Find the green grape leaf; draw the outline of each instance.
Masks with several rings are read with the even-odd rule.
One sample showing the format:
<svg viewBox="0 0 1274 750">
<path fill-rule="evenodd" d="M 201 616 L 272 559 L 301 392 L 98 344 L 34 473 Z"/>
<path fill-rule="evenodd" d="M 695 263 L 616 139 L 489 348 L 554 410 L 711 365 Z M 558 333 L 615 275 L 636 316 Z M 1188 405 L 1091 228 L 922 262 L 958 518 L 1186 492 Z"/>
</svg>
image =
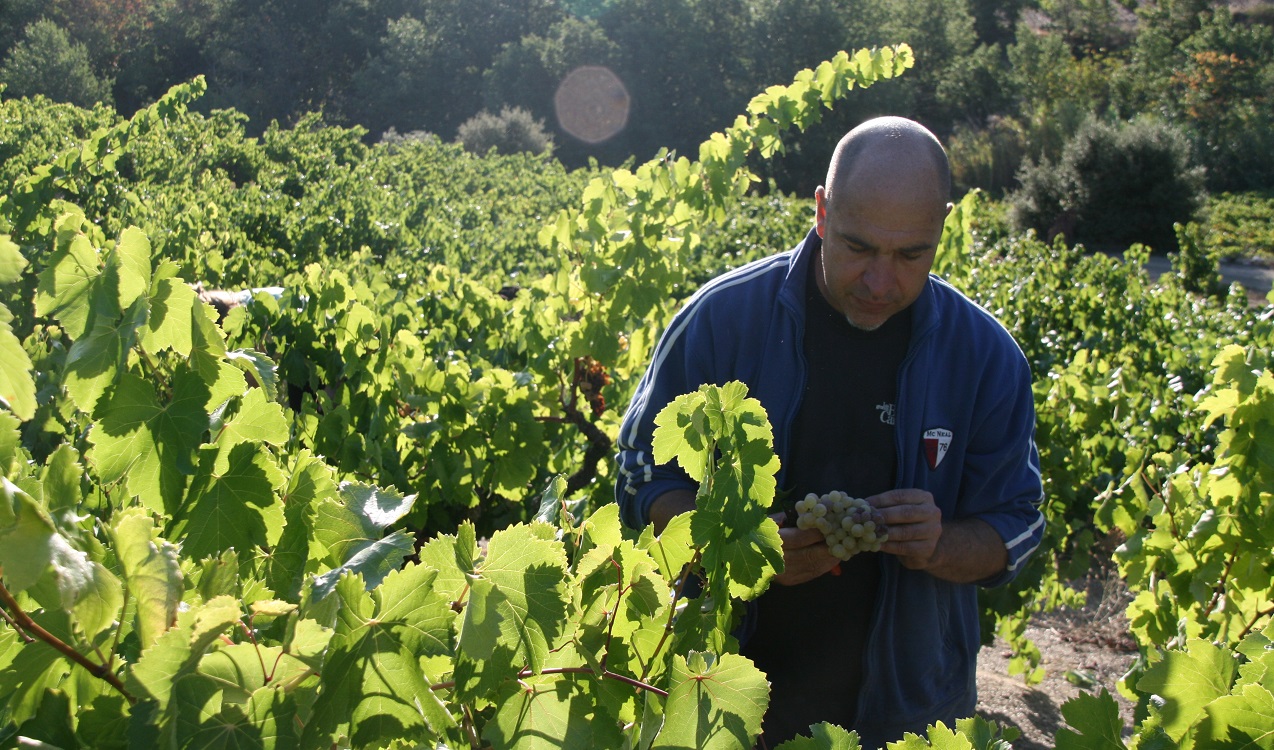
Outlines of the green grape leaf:
<svg viewBox="0 0 1274 750">
<path fill-rule="evenodd" d="M 746 738 L 745 746 L 750 746 L 760 733 L 761 721 L 769 702 L 769 686 L 764 674 L 747 658 L 733 654 L 724 654 L 712 661 L 710 656 L 695 651 L 688 659 L 676 654 L 674 658 L 664 724 L 652 748 L 727 748 L 737 750 L 740 738 Z"/>
<path fill-rule="evenodd" d="M 136 694 L 154 700 L 160 709 L 162 721 L 171 721 L 170 702 L 174 695 L 176 683 L 183 678 L 194 674 L 201 659 L 225 631 L 239 622 L 242 615 L 239 603 L 230 597 L 219 597 L 206 603 L 179 614 L 176 625 L 162 633 L 153 645 L 143 651 L 140 659 L 131 666 L 128 679 Z"/>
<path fill-rule="evenodd" d="M 890 750 L 927 750 L 931 748 L 938 750 L 974 750 L 974 745 L 969 738 L 949 728 L 940 721 L 936 724 L 928 727 L 927 737 L 922 737 L 910 732 L 905 733 L 902 741 L 889 743 Z"/>
<path fill-rule="evenodd" d="M 37 404 L 32 362 L 7 322 L 0 324 L 0 402 L 22 421 L 28 421 L 34 417 Z"/>
<path fill-rule="evenodd" d="M 34 585 L 52 562 L 54 538 L 58 536 L 55 525 L 45 509 L 27 493 L 5 478 L 0 477 L 0 564 L 9 588 L 14 591 L 24 591 Z"/>
<path fill-rule="evenodd" d="M 698 511 L 690 511 L 673 517 L 658 537 L 653 537 L 647 551 L 657 563 L 666 581 L 672 582 L 680 577 L 684 568 L 694 558 L 695 546 L 691 531 L 694 516 Z"/>
<path fill-rule="evenodd" d="M 593 682 L 587 679 L 553 677 L 557 679 L 531 678 L 508 684 L 495 702 L 498 707 L 494 716 L 484 727 L 483 737 L 492 747 L 528 750 L 590 750 L 594 748 L 618 748 L 624 746 L 623 734 L 614 719 L 610 718 L 593 693 Z"/>
<path fill-rule="evenodd" d="M 540 506 L 535 516 L 536 521 L 563 528 L 570 528 L 570 522 L 569 514 L 563 513 L 562 505 L 566 491 L 567 483 L 565 477 L 556 474 L 549 482 L 541 496 Z"/>
<path fill-rule="evenodd" d="M 779 745 L 775 750 L 860 750 L 861 746 L 856 732 L 847 731 L 836 725 L 824 722 L 810 726 L 810 737 L 800 736 Z"/>
<path fill-rule="evenodd" d="M 5 721 L 18 725 L 35 716 L 47 690 L 56 690 L 62 688 L 73 669 L 73 665 L 52 648 L 39 648 L 21 643 L 15 634 L 14 638 L 18 646 L 10 662 L 0 667 L 0 695 L 4 695 L 8 714 Z M 75 642 L 69 616 L 66 612 L 45 610 L 30 613 L 33 620 L 44 629 L 65 643 Z"/>
<path fill-rule="evenodd" d="M 296 699 L 285 691 L 271 687 L 261 687 L 241 702 L 222 702 L 216 694 L 217 686 L 209 681 L 187 677 L 180 682 L 177 691 L 177 742 L 181 748 L 192 750 L 218 750 L 222 749 L 265 750 L 275 748 L 294 748 L 299 746 Z"/>
<path fill-rule="evenodd" d="M 249 643 L 239 643 L 231 645 L 224 645 L 208 653 L 199 661 L 197 674 L 211 679 L 222 693 L 222 699 L 236 703 L 248 702 L 252 694 L 267 686 L 287 685 L 313 675 L 311 667 L 298 658 L 284 651 L 281 647 Z"/>
<path fill-rule="evenodd" d="M 252 443 L 237 443 L 227 451 L 207 448 L 202 450 L 199 470 L 192 482 L 184 511 L 177 519 L 174 531 L 183 536 L 182 549 L 186 555 L 196 558 L 219 555 L 230 548 L 245 550 L 267 545 L 269 541 L 265 514 L 276 502 L 275 490 L 283 484 L 282 477 L 270 456 L 259 445 Z"/>
<path fill-rule="evenodd" d="M 956 726 L 958 731 L 969 738 L 976 750 L 1012 750 L 1011 743 L 1020 736 L 1020 732 L 1016 727 L 1006 726 L 1002 728 L 980 716 L 974 716 L 956 720 Z"/>
<path fill-rule="evenodd" d="M 324 501 L 319 503 L 316 509 L 314 538 L 329 551 L 329 562 L 338 566 L 369 542 L 380 538 L 384 530 L 410 512 L 416 495 L 404 496 L 392 490 L 344 481 L 340 486 L 340 502 Z"/>
<path fill-rule="evenodd" d="M 455 602 L 469 585 L 469 575 L 473 572 L 479 551 L 476 541 L 476 530 L 472 523 L 466 521 L 460 525 L 455 536 L 440 535 L 426 542 L 419 551 L 420 563 L 438 569 L 439 573 L 434 585 L 438 592 Z"/>
<path fill-rule="evenodd" d="M 495 584 L 507 598 L 521 630 L 525 630 L 527 641 L 536 645 L 527 655 L 527 663 L 535 671 L 542 660 L 541 647 L 552 647 L 562 634 L 568 601 L 564 585 L 566 574 L 565 554 L 560 543 L 544 536 L 552 533 L 552 528 L 542 524 L 511 526 L 495 533 L 488 542 L 486 558 L 477 567 L 478 574 Z"/>
<path fill-rule="evenodd" d="M 667 607 L 672 594 L 653 560 L 630 542 L 625 541 L 618 546 L 608 549 L 597 548 L 591 551 L 580 564 L 579 613 L 572 617 L 578 622 L 579 632 L 576 637 L 581 651 L 591 659 L 598 659 L 608 645 L 614 650 L 619 640 L 626 640 L 644 626 L 667 622 Z"/>
<path fill-rule="evenodd" d="M 584 520 L 581 525 L 581 535 L 578 553 L 587 553 L 591 550 L 598 548 L 611 548 L 617 546 L 622 540 L 623 536 L 618 503 L 609 503 L 597 509 Z"/>
<path fill-rule="evenodd" d="M 18 460 L 21 443 L 21 437 L 19 431 L 20 423 L 16 416 L 0 411 L 0 476 L 16 476 L 16 464 Z M 0 513 L 4 512 L 0 508 Z"/>
<path fill-rule="evenodd" d="M 82 706 L 78 716 L 76 730 L 80 745 L 98 750 L 128 750 L 127 733 L 130 715 L 125 698 L 118 694 L 98 695 L 87 708 Z"/>
<path fill-rule="evenodd" d="M 348 735 L 355 747 L 383 747 L 393 740 L 427 729 L 436 733 L 454 725 L 454 720 L 433 690 L 418 658 L 400 638 L 404 631 L 403 621 L 382 622 L 377 604 L 356 576 L 346 575 L 337 583 L 336 592 L 342 602 L 336 631 L 322 673 L 322 687 L 313 707 L 312 718 L 305 728 L 302 746 L 316 747 L 348 721 Z M 415 609 L 410 605 L 403 611 Z"/>
<path fill-rule="evenodd" d="M 98 298 L 109 293 L 100 283 L 94 299 L 93 312 L 89 322 L 89 333 L 74 341 L 67 356 L 64 382 L 68 392 L 77 406 L 86 413 L 92 413 L 103 393 L 114 383 L 126 364 L 129 353 L 134 345 L 138 329 L 144 325 L 148 312 L 145 299 L 139 299 L 121 315 L 113 310 L 115 299 L 99 303 Z"/>
<path fill-rule="evenodd" d="M 198 565 L 198 572 L 190 577 L 195 583 L 194 588 L 205 601 L 221 596 L 229 596 L 240 599 L 240 571 L 239 556 L 236 550 L 228 549 L 219 556 L 205 558 Z"/>
<path fill-rule="evenodd" d="M 566 575 L 566 557 L 561 542 L 553 540 L 553 527 L 537 523 L 529 526 L 512 526 L 493 535 L 487 545 L 487 557 L 478 566 L 478 575 L 470 583 L 469 601 L 461 628 L 456 664 L 456 685 L 462 695 L 481 695 L 497 688 L 499 682 L 517 674 L 522 667 L 538 672 L 543 666 L 549 650 L 563 633 L 567 610 Z"/>
<path fill-rule="evenodd" d="M 64 603 L 68 600 L 76 621 L 88 640 L 93 641 L 100 634 L 113 627 L 124 605 L 122 581 L 109 570 L 96 561 L 89 561 L 88 575 L 73 592 L 64 592 Z"/>
<path fill-rule="evenodd" d="M 379 540 L 363 542 L 360 546 L 346 548 L 351 554 L 345 562 L 324 574 L 314 577 L 311 590 L 314 602 L 321 601 L 334 591 L 339 579 L 351 573 L 359 575 L 369 590 L 379 585 L 389 573 L 401 567 L 403 559 L 414 552 L 414 536 L 402 530 L 397 530 Z"/>
<path fill-rule="evenodd" d="M 458 636 L 454 674 L 457 694 L 463 699 L 471 700 L 489 695 L 505 680 L 514 677 L 529 660 L 529 655 L 508 600 L 499 588 L 484 578 L 473 578 Z M 548 648 L 540 644 L 545 653 Z"/>
<path fill-rule="evenodd" d="M 452 626 L 456 616 L 450 606 L 450 600 L 433 586 L 439 571 L 423 565 L 409 565 L 405 568 L 391 572 L 372 593 L 377 605 L 377 619 L 381 626 L 391 628 L 394 634 L 410 652 L 419 656 L 451 656 L 453 652 L 452 643 Z"/>
<path fill-rule="evenodd" d="M 93 447 L 88 455 L 97 467 L 102 484 L 112 484 L 126 477 L 129 494 L 139 497 L 147 508 L 159 513 L 176 508 L 184 493 L 187 474 L 193 474 L 195 468 L 192 457 L 208 425 L 208 417 L 205 407 L 209 389 L 196 373 L 181 369 L 172 379 L 172 399 L 166 404 L 160 403 L 151 384 L 131 374 L 123 375 L 113 390 L 103 397 L 98 410 L 99 422 L 88 435 Z"/>
<path fill-rule="evenodd" d="M 250 611 L 254 617 L 282 617 L 287 615 L 299 608 L 297 604 L 275 599 L 261 600 L 252 602 L 250 606 Z"/>
<path fill-rule="evenodd" d="M 60 231 L 57 249 L 49 258 L 39 277 L 35 302 L 37 315 L 54 317 L 73 340 L 78 340 L 87 330 L 95 282 L 102 272 L 102 266 L 97 251 L 87 236 L 80 234 L 64 243 Z"/>
<path fill-rule="evenodd" d="M 0 235 L 0 285 L 4 285 L 16 283 L 21 279 L 22 271 L 27 267 L 27 261 L 23 256 L 18 245 L 12 241 L 8 235 Z"/>
<path fill-rule="evenodd" d="M 248 390 L 243 396 L 236 412 L 221 428 L 214 442 L 224 450 L 232 446 L 243 442 L 264 443 L 279 446 L 288 440 L 288 425 L 281 406 L 276 402 L 269 400 L 262 389 L 254 388 Z"/>
<path fill-rule="evenodd" d="M 150 299 L 150 314 L 141 337 L 142 347 L 149 352 L 158 352 L 169 349 L 188 357 L 192 349 L 192 323 L 197 295 L 192 288 L 177 278 L 164 278 L 156 281 Z"/>
<path fill-rule="evenodd" d="M 247 349 L 240 349 L 227 352 L 227 360 L 246 374 L 251 381 L 252 385 L 264 391 L 266 399 L 273 401 L 278 398 L 278 378 L 274 363 L 263 353 Z"/>
<path fill-rule="evenodd" d="M 310 540 L 314 532 L 315 507 L 323 500 L 334 501 L 338 493 L 331 469 L 304 449 L 295 458 L 288 483 L 283 492 L 285 524 L 278 544 L 271 550 L 268 571 L 268 582 L 271 589 L 280 598 L 295 599 L 302 589 L 305 569 L 310 557 Z"/>
<path fill-rule="evenodd" d="M 1198 639 L 1189 641 L 1185 650 L 1168 651 L 1162 660 L 1150 667 L 1135 685 L 1139 691 L 1160 696 L 1165 700 L 1160 712 L 1164 731 L 1175 740 L 1180 740 L 1190 728 L 1202 718 L 1204 707 L 1215 699 L 1230 693 L 1237 666 L 1234 653 Z"/>
<path fill-rule="evenodd" d="M 713 447 L 708 441 L 706 436 L 707 420 L 704 409 L 705 400 L 701 392 L 697 392 L 677 397 L 660 411 L 656 417 L 652 443 L 652 449 L 655 461 L 660 464 L 675 460 L 692 479 L 700 482 L 706 477 Z"/>
<path fill-rule="evenodd" d="M 1271 750 L 1274 746 L 1274 695 L 1264 685 L 1248 684 L 1235 694 L 1220 697 L 1206 707 L 1206 716 L 1201 723 L 1195 738 L 1197 747 L 1217 748 L 1217 750 Z"/>
<path fill-rule="evenodd" d="M 149 292 L 151 285 L 151 244 L 143 231 L 135 227 L 129 227 L 122 232 L 110 257 L 112 261 L 118 265 L 118 300 L 120 309 L 127 309 L 140 297 Z"/>
<path fill-rule="evenodd" d="M 79 506 L 83 501 L 83 493 L 81 487 L 81 480 L 84 475 L 84 468 L 79 462 L 79 454 L 71 445 L 63 443 L 48 457 L 42 478 L 43 500 L 46 507 L 56 515 L 78 512 Z"/>
<path fill-rule="evenodd" d="M 773 576 L 783 570 L 783 552 L 777 524 L 768 517 L 761 517 L 759 527 L 753 524 L 747 533 L 739 534 L 736 527 L 720 514 L 710 511 L 700 510 L 695 513 L 691 527 L 696 543 L 705 547 L 703 566 L 710 582 L 727 581 L 729 596 L 750 600 L 762 594 L 768 587 Z M 748 529 L 749 525 L 743 524 L 741 528 Z"/>
<path fill-rule="evenodd" d="M 333 629 L 324 627 L 315 621 L 307 618 L 296 621 L 295 627 L 291 629 L 285 642 L 284 652 L 312 670 L 320 670 L 333 634 Z"/>
<path fill-rule="evenodd" d="M 178 608 L 184 590 L 183 579 L 176 548 L 165 540 L 157 538 L 154 520 L 141 508 L 131 508 L 120 512 L 115 516 L 113 530 L 116 551 L 131 598 L 135 603 L 137 630 L 144 651 L 176 622 Z"/>
<path fill-rule="evenodd" d="M 1067 701 L 1061 708 L 1063 716 L 1072 729 L 1064 727 L 1059 729 L 1056 738 L 1056 747 L 1060 750 L 1127 750 L 1122 738 L 1123 726 L 1118 707 L 1112 696 L 1103 688 L 1099 695 L 1083 693 Z"/>
</svg>

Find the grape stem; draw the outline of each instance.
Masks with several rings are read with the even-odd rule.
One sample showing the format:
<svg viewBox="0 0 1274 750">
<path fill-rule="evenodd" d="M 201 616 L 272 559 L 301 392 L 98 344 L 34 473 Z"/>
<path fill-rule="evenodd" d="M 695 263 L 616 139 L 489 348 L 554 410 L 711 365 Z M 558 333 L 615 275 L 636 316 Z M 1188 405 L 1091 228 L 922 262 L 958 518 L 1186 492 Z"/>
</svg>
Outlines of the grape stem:
<svg viewBox="0 0 1274 750">
<path fill-rule="evenodd" d="M 597 676 L 622 682 L 638 689 L 648 691 L 664 697 L 668 697 L 668 692 L 640 680 L 606 670 L 599 671 L 591 667 L 583 666 L 579 667 L 564 667 L 546 668 L 539 672 L 529 669 L 523 669 L 514 678 L 521 679 L 538 675 L 571 674 L 581 674 Z M 457 683 L 453 680 L 430 685 L 430 690 L 437 691 L 451 689 L 455 687 Z"/>
<path fill-rule="evenodd" d="M 613 631 L 615 623 L 618 618 L 618 611 L 621 605 L 623 596 L 627 589 L 623 584 L 623 578 L 622 567 L 612 557 L 610 561 L 616 572 L 617 580 L 617 597 L 614 608 L 610 613 L 606 639 L 606 646 L 599 664 L 601 670 L 605 673 L 610 648 L 613 636 Z"/>
<path fill-rule="evenodd" d="M 643 671 L 642 676 L 643 681 L 647 678 L 650 670 L 667 641 L 673 629 L 676 610 L 676 602 L 682 597 L 689 578 L 698 567 L 702 557 L 702 548 L 696 548 L 693 558 L 683 567 L 669 610 L 669 615 L 661 638 Z"/>
<path fill-rule="evenodd" d="M 0 582 L 0 601 L 12 615 L 5 615 L 30 644 L 30 636 L 47 644 L 75 663 L 83 667 L 93 676 L 103 680 L 112 686 L 131 704 L 137 704 L 137 698 L 130 694 L 119 679 L 109 668 L 107 664 L 97 664 L 54 635 L 50 633 L 33 620 L 22 608 L 8 589 Z"/>
</svg>

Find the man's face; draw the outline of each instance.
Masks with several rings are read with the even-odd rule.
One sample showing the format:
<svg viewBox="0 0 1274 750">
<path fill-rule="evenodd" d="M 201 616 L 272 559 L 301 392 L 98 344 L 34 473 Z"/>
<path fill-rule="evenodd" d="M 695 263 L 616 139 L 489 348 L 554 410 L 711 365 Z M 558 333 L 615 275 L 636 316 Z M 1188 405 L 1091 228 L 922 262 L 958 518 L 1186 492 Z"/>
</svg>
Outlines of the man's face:
<svg viewBox="0 0 1274 750">
<path fill-rule="evenodd" d="M 923 290 L 933 263 L 946 212 L 950 207 L 932 199 L 932 191 L 907 191 L 900 193 L 886 190 L 856 189 L 849 183 L 834 195 L 829 205 L 827 191 L 821 185 L 816 192 L 816 229 L 822 239 L 821 272 L 817 277 L 822 294 L 854 327 L 872 331 L 914 302 Z"/>
</svg>

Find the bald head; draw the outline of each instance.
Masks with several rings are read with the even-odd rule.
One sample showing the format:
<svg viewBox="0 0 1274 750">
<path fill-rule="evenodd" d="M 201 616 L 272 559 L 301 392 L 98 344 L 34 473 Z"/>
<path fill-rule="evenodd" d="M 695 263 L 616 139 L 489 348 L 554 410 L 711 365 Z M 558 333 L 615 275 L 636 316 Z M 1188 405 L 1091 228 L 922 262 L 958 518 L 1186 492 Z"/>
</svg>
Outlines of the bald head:
<svg viewBox="0 0 1274 750">
<path fill-rule="evenodd" d="M 828 203 L 836 202 L 838 193 L 851 193 L 857 189 L 919 190 L 931 193 L 936 205 L 945 207 L 950 197 L 950 167 L 945 151 L 936 137 L 925 127 L 909 119 L 889 116 L 868 120 L 846 134 L 839 142 L 830 162 L 825 184 Z"/>
</svg>

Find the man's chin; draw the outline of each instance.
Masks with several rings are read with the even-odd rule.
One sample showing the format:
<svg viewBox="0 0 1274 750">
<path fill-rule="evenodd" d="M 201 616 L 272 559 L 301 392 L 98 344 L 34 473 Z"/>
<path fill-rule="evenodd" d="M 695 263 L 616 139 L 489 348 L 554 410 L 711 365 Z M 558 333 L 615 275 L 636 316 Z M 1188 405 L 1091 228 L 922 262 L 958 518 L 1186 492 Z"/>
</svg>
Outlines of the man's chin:
<svg viewBox="0 0 1274 750">
<path fill-rule="evenodd" d="M 886 322 L 888 318 L 883 316 L 873 316 L 869 317 L 857 316 L 846 314 L 843 318 L 854 328 L 866 332 L 870 332 L 876 330 Z"/>
</svg>

